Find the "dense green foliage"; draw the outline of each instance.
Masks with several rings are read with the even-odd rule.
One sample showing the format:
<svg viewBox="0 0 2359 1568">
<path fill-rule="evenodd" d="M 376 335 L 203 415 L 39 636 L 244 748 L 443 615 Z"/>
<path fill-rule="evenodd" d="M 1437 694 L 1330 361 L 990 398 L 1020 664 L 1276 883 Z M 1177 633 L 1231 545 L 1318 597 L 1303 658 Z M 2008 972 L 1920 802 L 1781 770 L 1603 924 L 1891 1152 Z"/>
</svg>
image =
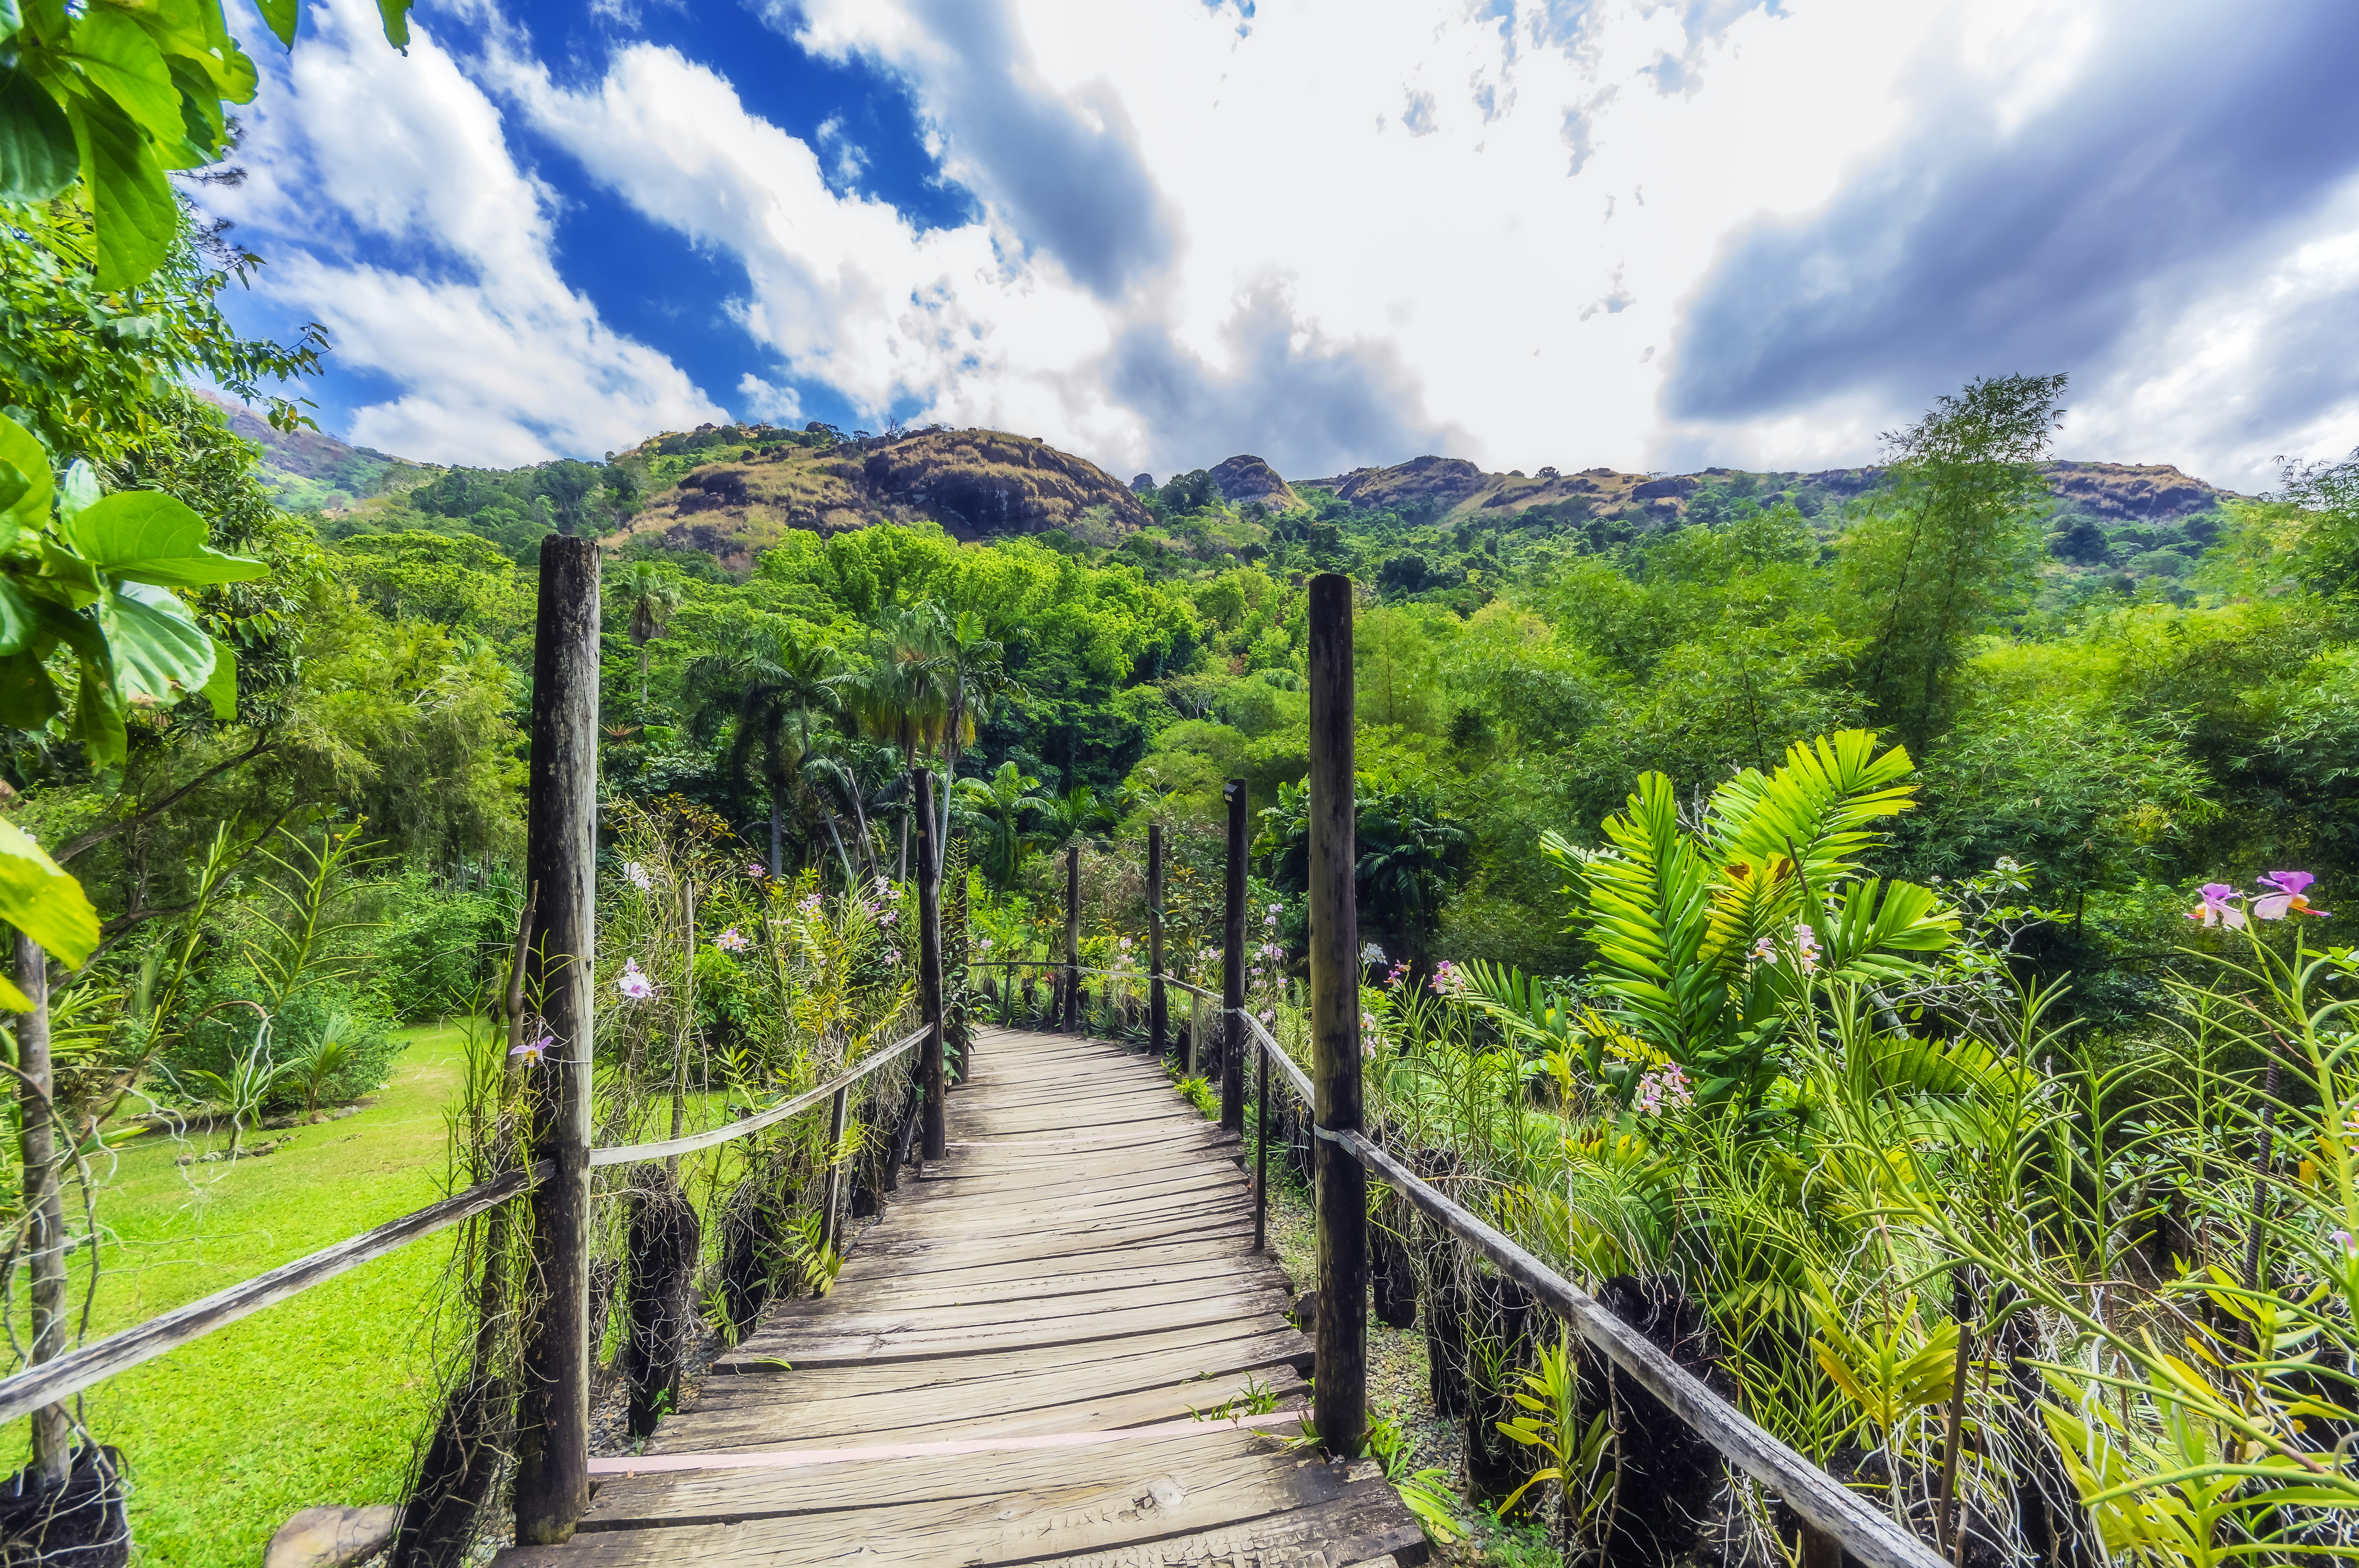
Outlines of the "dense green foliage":
<svg viewBox="0 0 2359 1568">
<path fill-rule="evenodd" d="M 1256 817 L 1251 997 L 1281 1020 L 1303 929 L 1306 574 L 1354 578 L 1361 925 L 1390 979 L 1367 1008 L 1406 1066 L 1375 1068 L 1384 1114 L 1532 1206 L 1501 1216 L 1571 1267 L 1678 1276 L 1744 1345 L 1752 1332 L 1858 1360 L 1842 1325 L 1862 1286 L 1758 1292 L 1733 1231 L 1699 1254 L 1714 1202 L 1791 1229 L 1796 1270 L 1962 1254 L 2029 1292 L 2056 1282 L 1998 1240 L 1910 1211 L 1908 1237 L 1870 1236 L 1866 1150 L 1953 1161 L 1987 1197 L 2038 1167 L 2042 1237 L 2102 1279 L 2116 1236 L 2057 1168 L 2104 1152 L 2027 1101 L 2053 1061 L 2096 1125 L 2125 1112 L 2115 1062 L 2168 1079 L 2168 1039 L 2252 998 L 2188 989 L 2186 910 L 2223 869 L 2306 867 L 2334 889 L 2359 872 L 2350 782 L 2359 771 L 2359 461 L 2290 470 L 2281 495 L 2149 527 L 2055 503 L 2043 473 L 2061 378 L 1978 381 L 1889 439 L 1885 467 L 1813 479 L 1715 471 L 1687 492 L 1683 517 L 1561 503 L 1467 518 L 1434 506 L 1357 507 L 1320 488 L 1286 514 L 1231 506 L 1205 470 L 1146 489 L 1150 525 L 1124 535 L 1100 506 L 1064 531 L 973 545 L 929 524 L 788 533 L 742 570 L 645 536 L 609 557 L 603 666 L 604 1132 L 619 1137 L 807 1086 L 904 1022 L 916 804 L 925 784 L 973 860 L 977 937 L 1007 955 L 1061 941 L 1064 854 L 1084 866 L 1084 951 L 1095 966 L 1136 971 L 1143 827 L 1169 828 L 1175 962 L 1201 973 L 1215 940 L 1222 784 L 1245 778 Z M 12 917 L 81 889 L 72 921 L 35 931 L 53 952 L 63 1159 L 90 1195 L 148 1106 L 209 1119 L 229 1152 L 259 1123 L 369 1095 L 385 1081 L 400 1022 L 486 1012 L 522 903 L 517 860 L 538 542 L 554 531 L 606 535 L 694 466 L 846 438 L 738 425 L 665 437 L 619 458 L 368 475 L 386 492 L 332 516 L 282 511 L 218 410 L 177 384 L 201 376 L 245 395 L 316 364 L 319 344 L 244 341 L 217 308 L 253 264 L 172 219 L 162 251 L 115 253 L 126 189 L 177 166 L 148 127 L 152 158 L 84 175 L 97 195 L 10 206 L 0 232 L 0 716 Z M 484 1173 L 508 1146 L 531 1054 L 479 1030 L 452 1137 L 458 1166 Z M 802 1128 L 702 1171 L 704 1202 L 788 1212 L 833 1154 Z M 2250 1054 L 2200 1067 L 2237 1108 L 2169 1124 L 2196 1158 L 2188 1201 L 2225 1212 L 2211 1163 L 2248 1130 Z M 1867 1423 L 1920 1460 L 1927 1429 L 1866 1414 L 1839 1431 L 1811 1361 L 1787 1356 L 1747 1391 L 1819 1400 L 1788 1434 L 1822 1456 Z M 33 29 L 172 30 L 202 6 L 24 6 Z M 2328 1095 L 2348 1095 L 2310 1011 L 2267 1013 Z M 825 1278 L 817 1245 L 736 1264 L 763 1288 Z M 1791 1202 L 1793 1172 L 1840 1168 L 1848 1206 L 1831 1217 Z M 33 84 L 86 119 L 115 113 L 51 63 Z M 900 1087 L 880 1078 L 859 1136 L 895 1125 Z M 1885 1325 L 1940 1351 L 1938 1315 L 1900 1309 Z M 1878 1104 L 1860 1076 L 1873 1065 L 1908 1104 Z M 1945 1175 L 1903 1184 L 1937 1210 Z M 39 115 L 10 74 L 6 113 Z"/>
</svg>

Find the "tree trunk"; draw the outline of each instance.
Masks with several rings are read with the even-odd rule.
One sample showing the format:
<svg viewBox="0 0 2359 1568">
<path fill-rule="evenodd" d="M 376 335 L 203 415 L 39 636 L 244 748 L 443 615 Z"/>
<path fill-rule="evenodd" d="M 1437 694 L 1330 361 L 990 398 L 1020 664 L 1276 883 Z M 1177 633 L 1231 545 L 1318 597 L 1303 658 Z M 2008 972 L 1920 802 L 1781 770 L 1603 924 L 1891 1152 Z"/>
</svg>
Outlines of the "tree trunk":
<svg viewBox="0 0 2359 1568">
<path fill-rule="evenodd" d="M 28 1360 L 38 1366 L 64 1352 L 69 1325 L 61 1183 L 56 1157 L 46 953 L 20 931 L 14 945 L 16 983 L 33 1005 L 16 1022 L 19 1061 L 24 1206 L 28 1218 L 27 1240 L 30 1257 L 32 1345 Z M 31 1422 L 31 1466 L 46 1486 L 62 1487 L 70 1474 L 71 1424 L 63 1404 L 37 1409 Z"/>
<path fill-rule="evenodd" d="M 774 881 L 782 875 L 782 848 L 783 827 L 781 804 L 777 789 L 774 786 L 770 794 L 769 829 L 769 874 Z"/>
</svg>

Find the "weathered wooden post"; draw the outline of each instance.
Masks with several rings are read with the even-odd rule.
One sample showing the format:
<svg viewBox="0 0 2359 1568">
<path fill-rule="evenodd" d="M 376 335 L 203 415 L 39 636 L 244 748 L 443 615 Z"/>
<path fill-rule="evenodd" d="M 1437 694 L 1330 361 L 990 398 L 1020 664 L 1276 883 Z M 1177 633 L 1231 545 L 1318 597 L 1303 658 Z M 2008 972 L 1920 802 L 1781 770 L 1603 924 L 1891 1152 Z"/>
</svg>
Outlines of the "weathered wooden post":
<svg viewBox="0 0 2359 1568">
<path fill-rule="evenodd" d="M 944 1030 L 939 860 L 936 851 L 930 768 L 921 765 L 916 772 L 915 784 L 919 807 L 919 857 L 920 999 L 928 1037 L 921 1046 L 924 1086 L 923 1159 L 933 1162 L 946 1158 L 946 1041 Z"/>
<path fill-rule="evenodd" d="M 1081 1018 L 1079 950 L 1080 934 L 1081 846 L 1077 843 L 1068 847 L 1064 978 L 1064 1005 L 1062 1026 L 1069 1031 L 1078 1031 Z"/>
<path fill-rule="evenodd" d="M 1309 945 L 1315 1126 L 1323 1133 L 1363 1130 L 1355 886 L 1352 585 L 1345 576 L 1327 572 L 1312 578 L 1309 591 Z M 1322 1136 L 1314 1140 L 1318 1292 L 1314 1420 L 1321 1444 L 1332 1454 L 1357 1456 L 1364 1437 L 1368 1274 L 1366 1238 L 1366 1172 L 1344 1147 Z"/>
<path fill-rule="evenodd" d="M 1163 829 L 1160 824 L 1150 824 L 1147 831 L 1150 985 L 1149 989 L 1149 1024 L 1151 1054 L 1159 1062 L 1169 1050 L 1168 1004 L 1164 980 L 1165 958 L 1163 850 Z"/>
<path fill-rule="evenodd" d="M 62 1188 L 56 1162 L 53 1082 L 46 951 L 21 930 L 14 937 L 14 979 L 32 1007 L 15 1020 L 18 1058 L 23 1209 L 28 1220 L 25 1242 L 30 1267 L 31 1344 L 27 1361 L 35 1366 L 53 1359 L 66 1349 L 70 1322 Z M 41 1486 L 62 1489 L 71 1470 L 71 1422 L 64 1405 L 51 1404 L 38 1408 L 31 1416 L 31 1470 Z"/>
<path fill-rule="evenodd" d="M 1243 1055 L 1246 1033 L 1243 1011 L 1245 1003 L 1246 857 L 1246 787 L 1244 779 L 1232 779 L 1224 787 L 1223 795 L 1227 807 L 1227 832 L 1223 940 L 1223 1024 L 1222 1054 L 1222 1128 L 1243 1132 Z"/>
<path fill-rule="evenodd" d="M 1265 1250 L 1266 1238 L 1266 1217 L 1268 1199 L 1268 1159 L 1270 1130 L 1270 1065 L 1267 1050 L 1256 1051 L 1257 1069 L 1257 1095 L 1256 1115 L 1255 1232 L 1254 1251 Z"/>
<path fill-rule="evenodd" d="M 849 1115 L 848 1087 L 837 1088 L 832 1098 L 828 1149 L 829 1163 L 824 1184 L 822 1212 L 821 1217 L 821 1241 L 823 1246 L 835 1247 L 840 1251 L 841 1206 L 842 1198 L 843 1166 L 837 1154 L 845 1134 Z"/>
<path fill-rule="evenodd" d="M 553 1046 L 527 1081 L 526 1109 L 534 1161 L 549 1161 L 552 1172 L 532 1195 L 537 1290 L 527 1295 L 522 1316 L 522 1387 L 515 1502 L 516 1535 L 522 1543 L 556 1544 L 569 1540 L 588 1502 L 590 1171 L 593 999 L 592 984 L 600 604 L 598 548 L 595 540 L 554 535 L 542 540 L 535 645 L 526 882 L 538 890 L 538 937 L 530 952 L 527 983 Z"/>
</svg>

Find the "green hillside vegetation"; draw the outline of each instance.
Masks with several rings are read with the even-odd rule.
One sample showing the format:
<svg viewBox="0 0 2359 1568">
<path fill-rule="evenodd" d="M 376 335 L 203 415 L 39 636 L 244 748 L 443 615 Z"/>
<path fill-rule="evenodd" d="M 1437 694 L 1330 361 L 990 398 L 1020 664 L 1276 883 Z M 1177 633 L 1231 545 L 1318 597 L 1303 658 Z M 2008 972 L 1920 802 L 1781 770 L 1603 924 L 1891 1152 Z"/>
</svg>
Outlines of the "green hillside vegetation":
<svg viewBox="0 0 2359 1568">
<path fill-rule="evenodd" d="M 0 594 L 14 640 L 0 656 L 0 775 L 14 861 L 90 924 L 51 965 L 56 1101 L 14 1096 L 9 1220 L 28 1236 L 41 1172 L 25 1119 L 61 1132 L 76 1226 L 98 1225 L 102 1327 L 136 1304 L 107 1281 L 193 1290 L 151 1109 L 206 1125 L 223 1152 L 291 1124 L 306 1161 L 332 1148 L 312 1116 L 392 1088 L 355 1151 L 415 1188 L 425 1076 L 402 1076 L 403 1028 L 485 1012 L 516 921 L 538 545 L 555 530 L 603 541 L 601 946 L 602 1118 L 647 1128 L 692 1097 L 760 1100 L 816 1081 L 909 1007 L 913 774 L 932 768 L 974 864 L 973 927 L 1003 951 L 1041 951 L 1059 922 L 1060 851 L 1087 858 L 1086 952 L 1111 962 L 1140 928 L 1144 827 L 1169 829 L 1181 962 L 1201 973 L 1217 880 L 1221 781 L 1249 781 L 1269 1012 L 1301 970 L 1307 575 L 1354 579 L 1360 896 L 1387 1040 L 1371 1104 L 1470 1172 L 1492 1218 L 1586 1281 L 1640 1270 L 1711 1316 L 1783 1433 L 1823 1461 L 1866 1427 L 1810 1344 L 1865 1367 L 1860 1325 L 1953 1367 L 1956 1325 L 1889 1287 L 1960 1265 L 2025 1292 L 2045 1336 L 2164 1376 L 2123 1323 L 2203 1335 L 2207 1368 L 2236 1356 L 2239 1314 L 2274 1314 L 2197 1424 L 2300 1437 L 2305 1491 L 2256 1500 L 2234 1530 L 2256 1539 L 2359 1504 L 2322 1382 L 2290 1383 L 2277 1351 L 2317 1334 L 2347 1368 L 2359 1195 L 2343 1022 L 2353 960 L 2295 948 L 2304 1001 L 2287 1003 L 2282 931 L 2339 903 L 2359 870 L 2359 460 L 2290 470 L 2272 498 L 2232 497 L 2169 470 L 2053 461 L 2061 376 L 1978 380 L 1891 438 L 1877 468 L 1820 473 L 1490 473 L 1446 458 L 1289 481 L 1246 457 L 1133 487 L 1035 438 L 999 432 L 716 427 L 517 470 L 429 469 L 306 438 L 288 404 L 258 445 L 187 383 L 249 397 L 317 367 L 321 345 L 244 340 L 215 308 L 231 275 L 187 232 L 136 276 L 99 271 L 88 211 L 64 199 L 11 205 L 0 232 Z M 318 1399 L 270 1403 L 269 1445 L 322 1449 L 317 1464 L 246 1465 L 235 1504 L 176 1427 L 189 1372 L 154 1372 L 136 1414 L 96 1397 L 90 1435 L 148 1445 L 156 1560 L 242 1560 L 304 1487 L 382 1493 L 400 1455 L 386 1423 L 350 1421 L 351 1358 L 319 1378 L 321 1303 L 350 1303 L 366 1346 L 416 1331 L 422 1251 L 296 1314 L 272 1376 Z M 2120 1419 L 2141 1487 L 2191 1463 L 2208 1487 L 2253 1480 L 2248 1451 L 2180 1422 L 2184 1388 L 2115 1400 L 2084 1383 L 2065 1420 Z M 450 1180 L 486 1168 L 506 1060 L 495 1043 L 472 1062 L 447 1128 Z M 2312 1076 L 2271 1108 L 2305 1151 L 2298 1177 L 2250 1166 L 2265 1051 Z M 1684 1239 L 1742 1195 L 1822 1279 Z M 220 1173 L 223 1212 L 267 1223 L 281 1166 L 241 1160 Z M 2266 1180 L 2279 1269 L 2223 1284 Z M 2250 946 L 2250 985 L 2187 953 L 2192 912 Z M 2040 1218 L 2003 1246 L 1939 1228 L 1962 1212 L 2021 1218 L 2036 1180 Z M 309 1217 L 361 1223 L 405 1202 L 400 1188 L 344 1194 Z M 1879 1441 L 1925 1474 L 1930 1395 Z M 255 1365 L 253 1336 L 213 1344 L 224 1411 Z M 780 1141 L 779 1190 L 813 1191 L 825 1154 Z M 1858 834 L 1794 845 L 1856 794 Z M 2152 1562 L 2221 1562 L 2212 1527 Z M 2104 1510 L 2108 1472 L 2046 1481 Z M 2010 1454 L 2041 1444 L 2027 1380 Z M 701 1179 L 710 1204 L 745 1191 L 717 1158 Z M 1907 1068 L 1907 1106 L 1865 1076 L 1878 1063 Z M 448 1369 L 400 1368 L 392 1409 Z M 1876 907 L 1868 937 L 1809 923 Z M 1960 937 L 1939 976 L 1898 966 Z M 212 1261 L 257 1266 L 283 1250 L 240 1244 Z M 1845 779 L 1797 807 L 1813 764 Z M 699 1296 L 714 1331 L 748 1321 Z"/>
</svg>

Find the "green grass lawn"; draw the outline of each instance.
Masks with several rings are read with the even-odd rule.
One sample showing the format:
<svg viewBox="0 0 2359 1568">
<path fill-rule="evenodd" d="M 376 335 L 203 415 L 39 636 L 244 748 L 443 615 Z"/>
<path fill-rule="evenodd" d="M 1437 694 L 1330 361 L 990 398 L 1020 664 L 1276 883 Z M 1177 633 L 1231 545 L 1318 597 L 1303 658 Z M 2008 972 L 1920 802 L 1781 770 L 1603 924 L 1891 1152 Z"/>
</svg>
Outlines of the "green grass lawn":
<svg viewBox="0 0 2359 1568">
<path fill-rule="evenodd" d="M 100 1439 L 123 1449 L 133 1484 L 131 1516 L 142 1563 L 176 1568 L 253 1568 L 271 1533 L 292 1514 L 313 1504 L 394 1502 L 431 1402 L 428 1316 L 449 1259 L 455 1230 L 427 1238 L 95 1387 L 85 1397 L 85 1421 Z M 376 1102 L 353 1117 L 299 1130 L 292 1147 L 234 1165 L 174 1163 L 191 1146 L 153 1135 L 128 1145 L 101 1198 L 100 1222 L 111 1234 L 91 1328 L 92 1338 L 119 1330 L 360 1232 L 439 1197 L 447 1146 L 443 1109 L 460 1083 L 462 1035 L 449 1027 L 415 1030 Z M 24 1422 L 7 1436 L 13 1456 L 24 1454 Z"/>
</svg>

